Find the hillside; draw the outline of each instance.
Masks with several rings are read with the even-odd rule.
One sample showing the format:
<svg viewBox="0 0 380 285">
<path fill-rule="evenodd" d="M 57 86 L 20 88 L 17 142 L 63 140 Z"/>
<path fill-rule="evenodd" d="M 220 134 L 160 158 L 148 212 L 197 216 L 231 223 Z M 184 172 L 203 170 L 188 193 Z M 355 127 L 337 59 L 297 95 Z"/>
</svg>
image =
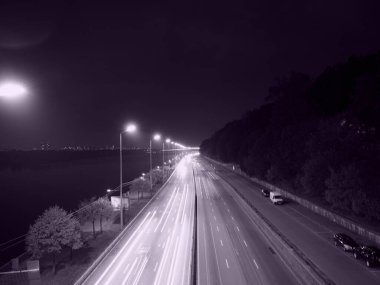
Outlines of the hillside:
<svg viewBox="0 0 380 285">
<path fill-rule="evenodd" d="M 259 108 L 248 112 L 240 119 L 229 123 L 202 142 L 200 149 L 201 153 L 221 161 L 239 164 L 242 169 L 250 175 L 266 180 L 303 196 L 318 200 L 335 210 L 369 220 L 380 221 L 380 178 L 378 174 L 380 153 L 380 53 L 371 56 L 350 58 L 347 62 L 337 64 L 328 68 L 314 79 L 302 73 L 293 73 L 277 80 L 273 87 L 269 88 L 268 102 Z"/>
</svg>

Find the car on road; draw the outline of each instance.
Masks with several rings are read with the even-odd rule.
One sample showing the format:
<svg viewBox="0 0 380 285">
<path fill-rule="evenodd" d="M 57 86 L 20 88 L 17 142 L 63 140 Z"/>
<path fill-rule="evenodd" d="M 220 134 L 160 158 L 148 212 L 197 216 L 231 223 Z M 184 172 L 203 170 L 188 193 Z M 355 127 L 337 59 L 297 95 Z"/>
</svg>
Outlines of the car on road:
<svg viewBox="0 0 380 285">
<path fill-rule="evenodd" d="M 280 205 L 284 203 L 284 200 L 281 194 L 277 192 L 270 192 L 270 200 L 271 200 L 273 204 L 278 205 Z"/>
<path fill-rule="evenodd" d="M 269 197 L 270 195 L 270 191 L 266 189 L 262 189 L 261 192 L 264 197 Z"/>
<path fill-rule="evenodd" d="M 357 247 L 356 247 L 353 252 L 354 258 L 357 259 L 363 259 L 365 262 L 367 267 L 371 267 L 375 265 L 376 264 L 380 264 L 380 251 L 377 247 L 371 246 L 362 245 Z"/>
<path fill-rule="evenodd" d="M 333 240 L 334 238 L 334 243 L 336 246 L 340 246 L 343 247 L 344 251 L 354 251 L 358 246 L 358 244 L 349 236 L 343 233 L 338 233 L 334 235 Z"/>
</svg>

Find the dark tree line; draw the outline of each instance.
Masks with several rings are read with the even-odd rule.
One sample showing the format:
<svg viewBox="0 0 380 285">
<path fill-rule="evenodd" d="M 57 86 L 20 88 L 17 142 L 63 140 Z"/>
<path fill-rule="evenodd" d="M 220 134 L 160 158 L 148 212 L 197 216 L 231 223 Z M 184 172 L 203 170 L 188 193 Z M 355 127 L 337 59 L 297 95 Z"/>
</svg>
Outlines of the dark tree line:
<svg viewBox="0 0 380 285">
<path fill-rule="evenodd" d="M 302 73 L 293 73 L 277 80 L 273 87 L 269 88 L 268 102 L 259 108 L 248 112 L 241 119 L 229 123 L 200 144 L 201 153 L 224 162 L 237 164 L 248 174 L 271 182 L 303 196 L 308 196 L 319 200 L 342 212 L 363 217 L 369 220 L 380 220 L 380 174 L 379 170 L 380 146 L 380 53 L 371 56 L 351 58 L 346 62 L 328 68 L 314 80 Z"/>
</svg>

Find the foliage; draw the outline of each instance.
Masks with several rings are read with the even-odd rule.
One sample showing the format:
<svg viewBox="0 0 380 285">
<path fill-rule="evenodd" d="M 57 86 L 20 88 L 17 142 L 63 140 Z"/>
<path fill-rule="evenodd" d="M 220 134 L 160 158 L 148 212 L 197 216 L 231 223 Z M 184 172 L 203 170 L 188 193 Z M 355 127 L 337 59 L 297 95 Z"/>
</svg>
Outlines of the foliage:
<svg viewBox="0 0 380 285">
<path fill-rule="evenodd" d="M 137 178 L 139 179 L 135 179 L 132 184 L 130 190 L 137 193 L 138 200 L 140 197 L 140 193 L 146 193 L 150 192 L 150 183 L 148 179 L 144 178 Z"/>
<path fill-rule="evenodd" d="M 39 258 L 45 254 L 52 254 L 53 258 L 53 272 L 56 273 L 56 255 L 60 253 L 65 246 L 75 249 L 79 249 L 83 244 L 81 240 L 81 236 L 78 221 L 57 205 L 46 210 L 36 221 L 30 228 L 26 240 L 27 250 L 32 253 L 34 258 Z"/>
<path fill-rule="evenodd" d="M 111 203 L 108 199 L 109 198 L 101 197 L 95 203 L 96 208 L 97 206 L 97 211 L 99 218 L 100 232 L 104 232 L 103 231 L 102 225 L 103 219 L 108 219 L 112 217 L 113 213 L 113 207 Z"/>
<path fill-rule="evenodd" d="M 96 238 L 96 234 L 95 223 L 96 220 L 99 216 L 99 208 L 96 202 L 96 197 L 92 197 L 91 199 L 80 202 L 79 207 L 78 215 L 80 223 L 90 222 L 92 223 L 93 233 L 94 240 Z"/>
<path fill-rule="evenodd" d="M 380 54 L 359 58 L 351 58 L 346 62 L 328 68 L 313 80 L 305 74 L 294 72 L 277 80 L 269 90 L 268 103 L 257 109 L 249 111 L 239 120 L 232 121 L 217 131 L 209 138 L 203 141 L 200 147 L 201 153 L 210 157 L 224 162 L 237 164 L 248 174 L 294 190 L 301 195 L 313 196 L 328 203 L 334 208 L 371 219 L 380 219 L 380 210 L 375 206 L 380 204 L 380 194 L 376 190 L 380 182 L 380 178 L 377 172 L 379 162 L 380 149 Z"/>
</svg>

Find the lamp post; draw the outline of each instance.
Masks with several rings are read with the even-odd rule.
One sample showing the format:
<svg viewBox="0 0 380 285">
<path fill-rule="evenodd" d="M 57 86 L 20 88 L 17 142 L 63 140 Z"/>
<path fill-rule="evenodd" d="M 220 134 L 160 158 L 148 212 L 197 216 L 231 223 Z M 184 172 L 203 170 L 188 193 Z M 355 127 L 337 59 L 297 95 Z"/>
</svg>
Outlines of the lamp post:
<svg viewBox="0 0 380 285">
<path fill-rule="evenodd" d="M 122 168 L 122 135 L 127 132 L 128 133 L 134 133 L 137 129 L 136 125 L 132 124 L 129 124 L 124 131 L 120 132 L 120 227 L 122 231 L 122 229 L 124 224 L 123 219 L 123 199 L 122 192 L 123 178 L 122 173 L 123 175 Z"/>
<path fill-rule="evenodd" d="M 150 186 L 152 192 L 152 173 L 153 175 L 152 170 L 152 136 L 150 139 Z M 159 134 L 155 134 L 153 137 L 154 140 L 156 141 L 160 141 L 161 137 L 161 135 Z"/>
<path fill-rule="evenodd" d="M 167 138 L 163 143 L 163 163 L 162 167 L 163 167 L 162 169 L 163 173 L 163 182 L 165 178 L 165 154 L 164 156 L 165 152 L 164 154 L 165 148 L 165 143 L 169 144 L 171 142 L 170 138 Z M 168 148 L 169 150 L 169 147 Z"/>
</svg>

